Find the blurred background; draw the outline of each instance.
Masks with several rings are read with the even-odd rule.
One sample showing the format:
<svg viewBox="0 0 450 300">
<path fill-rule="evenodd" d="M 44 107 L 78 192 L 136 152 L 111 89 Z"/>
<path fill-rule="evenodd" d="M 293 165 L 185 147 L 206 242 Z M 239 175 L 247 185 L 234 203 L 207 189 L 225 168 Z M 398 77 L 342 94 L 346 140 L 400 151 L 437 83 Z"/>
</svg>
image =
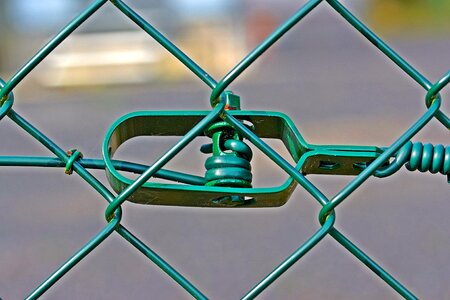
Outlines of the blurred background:
<svg viewBox="0 0 450 300">
<path fill-rule="evenodd" d="M 290 116 L 308 142 L 320 144 L 389 145 L 423 114 L 425 91 L 377 50 L 326 3 L 322 3 L 232 84 L 230 89 L 240 96 L 243 109 L 280 111 Z M 87 157 L 101 157 L 101 142 L 108 128 L 119 117 L 135 110 L 208 110 L 210 90 L 157 43 L 108 3 L 49 56 L 16 88 L 14 109 L 65 149 L 76 147 Z M 125 202 L 123 224 L 156 251 L 212 299 L 235 299 L 242 296 L 319 228 L 317 217 L 320 206 L 299 186 L 289 202 L 284 207 L 265 209 L 206 209 L 145 206 Z M 338 207 L 336 227 L 421 299 L 450 299 L 450 252 L 448 184 L 444 176 L 401 171 L 386 179 L 371 178 Z M 0 299 L 20 299 L 26 296 L 105 225 L 103 213 L 107 203 L 77 176 L 65 176 L 62 169 L 4 168 L 0 169 L 1 194 L 0 209 Z M 271 0 L 257 1 L 203 0 L 137 1 L 127 0 L 129 4 L 215 78 L 219 80 L 252 49 L 306 1 Z M 341 2 L 433 83 L 450 69 L 450 2 L 445 0 L 355 0 Z M 43 299 L 190 299 L 179 286 L 121 238 L 113 234 L 51 289 Z M 399 298 L 389 287 L 328 236 L 261 295 L 260 299 L 388 299 Z M 85 0 L 0 0 L 0 77 L 7 80 L 54 35 L 90 2 Z M 0 124 L 0 155 L 24 155 L 47 156 L 52 155 L 6 117 Z M 118 154 L 118 158 L 150 164 L 178 139 L 143 138 L 126 144 Z M 275 186 L 285 181 L 287 176 L 256 150 L 253 165 L 255 186 Z M 202 175 L 205 156 L 199 152 L 200 143 L 196 142 L 169 164 L 168 168 Z M 448 130 L 433 119 L 413 141 L 449 144 Z M 308 176 L 330 198 L 350 181 L 352 177 Z M 442 92 L 444 111 L 450 112 L 448 88 Z M 281 144 L 270 141 L 271 145 L 288 158 Z M 92 171 L 107 185 L 103 171 Z"/>
</svg>

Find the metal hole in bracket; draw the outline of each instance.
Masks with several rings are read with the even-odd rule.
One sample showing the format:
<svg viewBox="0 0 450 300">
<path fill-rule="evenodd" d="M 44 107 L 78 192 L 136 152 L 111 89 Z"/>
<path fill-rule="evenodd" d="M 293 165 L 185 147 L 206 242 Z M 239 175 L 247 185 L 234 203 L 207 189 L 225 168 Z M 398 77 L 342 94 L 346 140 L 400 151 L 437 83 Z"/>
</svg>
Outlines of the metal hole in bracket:
<svg viewBox="0 0 450 300">
<path fill-rule="evenodd" d="M 360 171 L 364 170 L 369 164 L 369 162 L 361 162 L 357 163 L 354 163 L 353 166 L 354 169 Z"/>
<path fill-rule="evenodd" d="M 329 161 L 320 161 L 319 166 L 320 169 L 329 170 L 335 170 L 339 168 L 340 166 L 340 164 L 335 162 Z"/>
<path fill-rule="evenodd" d="M 230 196 L 225 196 L 213 199 L 212 202 L 215 204 L 222 206 L 234 207 L 238 206 L 242 206 L 252 204 L 256 202 L 256 199 L 252 197 L 244 196 L 228 195 Z"/>
<path fill-rule="evenodd" d="M 242 120 L 242 122 L 246 127 L 250 128 L 254 128 L 254 125 L 251 121 L 247 120 Z"/>
</svg>

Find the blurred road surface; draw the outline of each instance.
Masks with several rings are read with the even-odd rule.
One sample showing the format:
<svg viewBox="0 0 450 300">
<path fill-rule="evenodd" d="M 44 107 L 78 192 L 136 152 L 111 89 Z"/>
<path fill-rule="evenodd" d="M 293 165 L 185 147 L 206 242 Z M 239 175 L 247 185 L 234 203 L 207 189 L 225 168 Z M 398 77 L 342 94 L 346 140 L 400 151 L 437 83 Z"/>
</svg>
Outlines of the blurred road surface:
<svg viewBox="0 0 450 300">
<path fill-rule="evenodd" d="M 330 144 L 389 145 L 424 112 L 424 91 L 338 17 L 323 6 L 309 16 L 230 88 L 241 96 L 243 109 L 282 111 L 292 118 L 308 142 Z M 320 206 L 299 186 L 288 204 L 278 209 L 203 209 L 143 206 L 129 203 L 124 204 L 123 224 L 149 245 L 212 299 L 236 299 L 243 295 L 319 228 L 317 217 Z M 337 227 L 421 299 L 450 299 L 450 248 L 449 187 L 444 176 L 412 173 L 402 170 L 388 179 L 371 178 L 337 209 Z M 107 203 L 76 175 L 66 177 L 61 169 L 1 168 L 0 173 L 1 190 L 0 213 L 0 297 L 7 299 L 22 299 L 105 225 L 103 213 Z M 195 79 L 175 85 L 123 86 L 82 90 L 17 91 L 14 109 L 65 149 L 76 147 L 87 157 L 100 157 L 102 139 L 109 126 L 121 115 L 138 110 L 208 110 L 208 89 Z M 173 281 L 115 233 L 46 293 L 45 299 L 190 299 L 189 295 Z M 261 295 L 260 299 L 388 299 L 399 298 L 389 287 L 328 236 Z M 450 36 L 392 41 L 391 46 L 434 82 L 450 67 Z M 6 118 L 0 125 L 1 155 L 50 155 L 47 151 Z M 150 163 L 176 140 L 172 140 L 131 144 L 121 155 Z M 260 154 L 253 162 L 256 185 L 270 185 L 284 181 L 283 174 Z M 202 174 L 204 158 L 194 146 L 170 166 Z M 448 130 L 433 120 L 415 140 L 449 145 Z M 331 198 L 352 178 L 311 176 L 311 180 Z M 449 112 L 448 89 L 443 93 L 444 109 Z M 104 171 L 95 171 L 97 175 L 104 181 Z"/>
</svg>

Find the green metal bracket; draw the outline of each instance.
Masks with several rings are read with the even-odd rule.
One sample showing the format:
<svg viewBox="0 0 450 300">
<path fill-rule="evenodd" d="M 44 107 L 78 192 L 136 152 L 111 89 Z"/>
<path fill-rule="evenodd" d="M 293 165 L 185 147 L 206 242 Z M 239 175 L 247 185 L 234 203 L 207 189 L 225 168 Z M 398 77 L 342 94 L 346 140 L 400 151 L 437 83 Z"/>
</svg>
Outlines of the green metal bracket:
<svg viewBox="0 0 450 300">
<path fill-rule="evenodd" d="M 254 125 L 254 133 L 261 138 L 281 140 L 296 163 L 296 168 L 304 174 L 322 174 L 357 175 L 382 152 L 378 147 L 364 146 L 309 145 L 303 138 L 293 123 L 286 115 L 277 112 L 247 111 L 229 111 L 229 113 L 238 118 Z M 176 183 L 164 183 L 146 182 L 127 200 L 143 204 L 208 207 L 272 207 L 281 206 L 286 203 L 297 185 L 296 181 L 289 177 L 282 185 L 268 188 L 251 188 L 191 185 Z M 142 111 L 130 113 L 122 117 L 114 123 L 106 135 L 103 145 L 103 155 L 106 166 L 106 174 L 109 181 L 114 190 L 119 193 L 134 182 L 119 173 L 114 167 L 111 160 L 115 152 L 123 143 L 132 138 L 140 136 L 183 136 L 196 124 L 207 115 L 208 111 Z M 246 199 L 238 202 L 237 199 Z"/>
<path fill-rule="evenodd" d="M 446 129 L 450 129 L 450 119 L 441 109 L 442 100 L 439 92 L 450 83 L 450 70 L 436 81 L 431 82 L 358 19 L 338 0 L 309 0 L 270 34 L 221 79 L 217 81 L 154 27 L 122 0 L 94 0 L 53 37 L 6 82 L 0 79 L 0 121 L 6 116 L 53 153 L 56 157 L 12 156 L 0 156 L 0 166 L 55 167 L 65 167 L 66 173 L 74 172 L 99 193 L 109 204 L 105 212 L 106 226 L 35 289 L 26 299 L 36 299 L 42 295 L 76 265 L 111 235 L 115 231 L 160 268 L 196 299 L 208 299 L 201 292 L 160 256 L 121 224 L 123 201 L 129 200 L 141 203 L 154 204 L 224 207 L 229 206 L 257 207 L 284 205 L 298 182 L 306 192 L 323 206 L 319 214 L 320 228 L 262 280 L 244 295 L 242 299 L 253 299 L 271 284 L 328 235 L 332 237 L 405 299 L 418 299 L 412 293 L 340 232 L 335 225 L 335 209 L 371 176 L 384 177 L 391 176 L 404 166 L 411 171 L 445 174 L 450 184 L 450 145 L 414 143 L 410 140 L 433 119 L 440 121 Z M 306 143 L 290 120 L 280 113 L 250 112 L 240 112 L 239 97 L 225 90 L 251 65 L 283 36 L 308 15 L 322 2 L 326 3 L 367 39 L 376 48 L 426 91 L 425 102 L 427 110 L 387 148 L 322 145 L 310 145 Z M 89 19 L 106 3 L 113 5 L 170 53 L 211 89 L 210 100 L 213 110 L 208 112 L 137 112 L 124 117 L 117 121 L 109 131 L 103 146 L 104 160 L 82 158 L 80 152 L 74 150 L 67 153 L 51 139 L 12 109 L 14 100 L 13 91 L 21 81 L 82 24 Z M 248 139 L 272 161 L 290 176 L 282 186 L 270 188 L 252 188 L 249 183 L 245 188 L 240 185 L 248 182 L 236 181 L 240 187 L 230 187 L 230 181 L 220 181 L 228 187 L 215 186 L 215 180 L 161 169 L 196 137 L 217 124 L 222 126 L 223 139 L 217 138 L 211 149 L 215 158 L 231 153 L 230 157 L 244 158 L 248 162 L 243 169 L 250 170 L 250 160 L 242 150 L 243 139 Z M 135 164 L 125 161 L 110 161 L 118 147 L 128 139 L 142 135 L 184 136 L 151 166 Z M 330 200 L 306 178 L 303 174 L 357 175 Z M 281 139 L 296 163 L 294 167 L 263 141 L 259 137 Z M 102 169 L 106 167 L 108 179 L 119 195 L 114 195 L 95 177 L 87 169 Z M 178 184 L 162 184 L 147 182 L 152 176 L 179 182 Z M 116 169 L 142 174 L 134 181 L 120 175 Z M 233 149 L 224 144 L 230 140 L 242 142 Z M 254 126 L 247 127 L 243 123 L 246 119 Z M 234 160 L 232 168 L 241 165 Z M 220 169 L 224 165 L 214 164 Z"/>
</svg>

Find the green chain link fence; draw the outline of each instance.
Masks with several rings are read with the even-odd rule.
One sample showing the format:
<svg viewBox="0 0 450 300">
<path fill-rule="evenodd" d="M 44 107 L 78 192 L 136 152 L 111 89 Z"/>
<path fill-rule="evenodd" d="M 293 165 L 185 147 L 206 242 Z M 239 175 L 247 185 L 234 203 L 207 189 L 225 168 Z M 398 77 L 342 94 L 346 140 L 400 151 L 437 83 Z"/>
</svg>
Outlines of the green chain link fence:
<svg viewBox="0 0 450 300">
<path fill-rule="evenodd" d="M 0 79 L 0 119 L 7 116 L 53 153 L 57 157 L 36 157 L 0 156 L 0 166 L 13 166 L 64 167 L 67 174 L 77 173 L 103 197 L 109 202 L 105 215 L 107 225 L 30 294 L 26 299 L 35 299 L 42 295 L 78 263 L 115 231 L 152 261 L 195 298 L 202 299 L 208 298 L 158 255 L 121 224 L 122 210 L 121 205 L 127 200 L 155 204 L 203 206 L 279 206 L 285 203 L 298 182 L 323 206 L 319 215 L 320 229 L 246 294 L 242 299 L 253 299 L 328 235 L 332 237 L 403 297 L 409 299 L 417 299 L 412 293 L 334 227 L 335 215 L 334 209 L 371 176 L 385 177 L 393 174 L 406 164 L 409 170 L 445 174 L 450 181 L 450 146 L 413 143 L 409 142 L 431 119 L 436 118 L 449 130 L 450 118 L 440 109 L 441 99 L 439 93 L 450 81 L 450 71 L 435 83 L 430 82 L 346 9 L 338 0 L 323 0 L 336 11 L 409 76 L 425 89 L 426 110 L 420 118 L 389 147 L 383 148 L 374 147 L 310 145 L 305 142 L 289 119 L 283 114 L 239 111 L 239 98 L 225 89 L 249 66 L 280 38 L 322 2 L 318 0 L 310 0 L 270 35 L 219 81 L 215 80 L 176 46 L 121 0 L 109 1 L 165 48 L 212 89 L 210 99 L 213 109 L 207 113 L 194 112 L 136 113 L 121 118 L 109 132 L 103 146 L 104 159 L 87 159 L 76 148 L 66 152 L 30 123 L 12 109 L 14 101 L 13 89 L 68 36 L 108 1 L 96 0 L 55 36 L 37 53 L 7 82 Z M 150 167 L 122 161 L 111 160 L 111 156 L 120 144 L 132 136 L 161 134 L 166 135 L 179 135 L 184 136 Z M 196 137 L 201 135 L 210 135 L 213 140 L 212 144 L 204 147 L 203 152 L 213 154 L 212 159 L 232 158 L 232 162 L 214 161 L 213 168 L 218 168 L 219 175 L 206 172 L 205 178 L 161 169 Z M 249 163 L 251 155 L 243 141 L 245 137 L 288 174 L 290 178 L 285 186 L 262 191 L 251 187 L 251 177 Z M 304 176 L 308 174 L 332 174 L 355 175 L 354 179 L 333 197 L 329 199 Z M 262 137 L 281 138 L 297 163 L 294 167 L 263 141 Z M 108 179 L 118 194 L 114 194 L 89 172 L 88 169 L 106 169 Z M 153 176 L 188 184 L 172 189 L 146 182 Z M 117 175 L 116 169 L 141 174 L 135 181 L 126 180 Z M 175 129 L 169 131 L 166 125 L 156 125 L 169 119 Z M 221 172 L 236 171 L 237 175 L 227 176 Z M 173 125 L 173 117 L 178 120 L 179 125 Z M 270 132 L 271 128 L 276 128 L 279 132 Z M 181 200 L 185 195 L 189 200 Z"/>
</svg>

